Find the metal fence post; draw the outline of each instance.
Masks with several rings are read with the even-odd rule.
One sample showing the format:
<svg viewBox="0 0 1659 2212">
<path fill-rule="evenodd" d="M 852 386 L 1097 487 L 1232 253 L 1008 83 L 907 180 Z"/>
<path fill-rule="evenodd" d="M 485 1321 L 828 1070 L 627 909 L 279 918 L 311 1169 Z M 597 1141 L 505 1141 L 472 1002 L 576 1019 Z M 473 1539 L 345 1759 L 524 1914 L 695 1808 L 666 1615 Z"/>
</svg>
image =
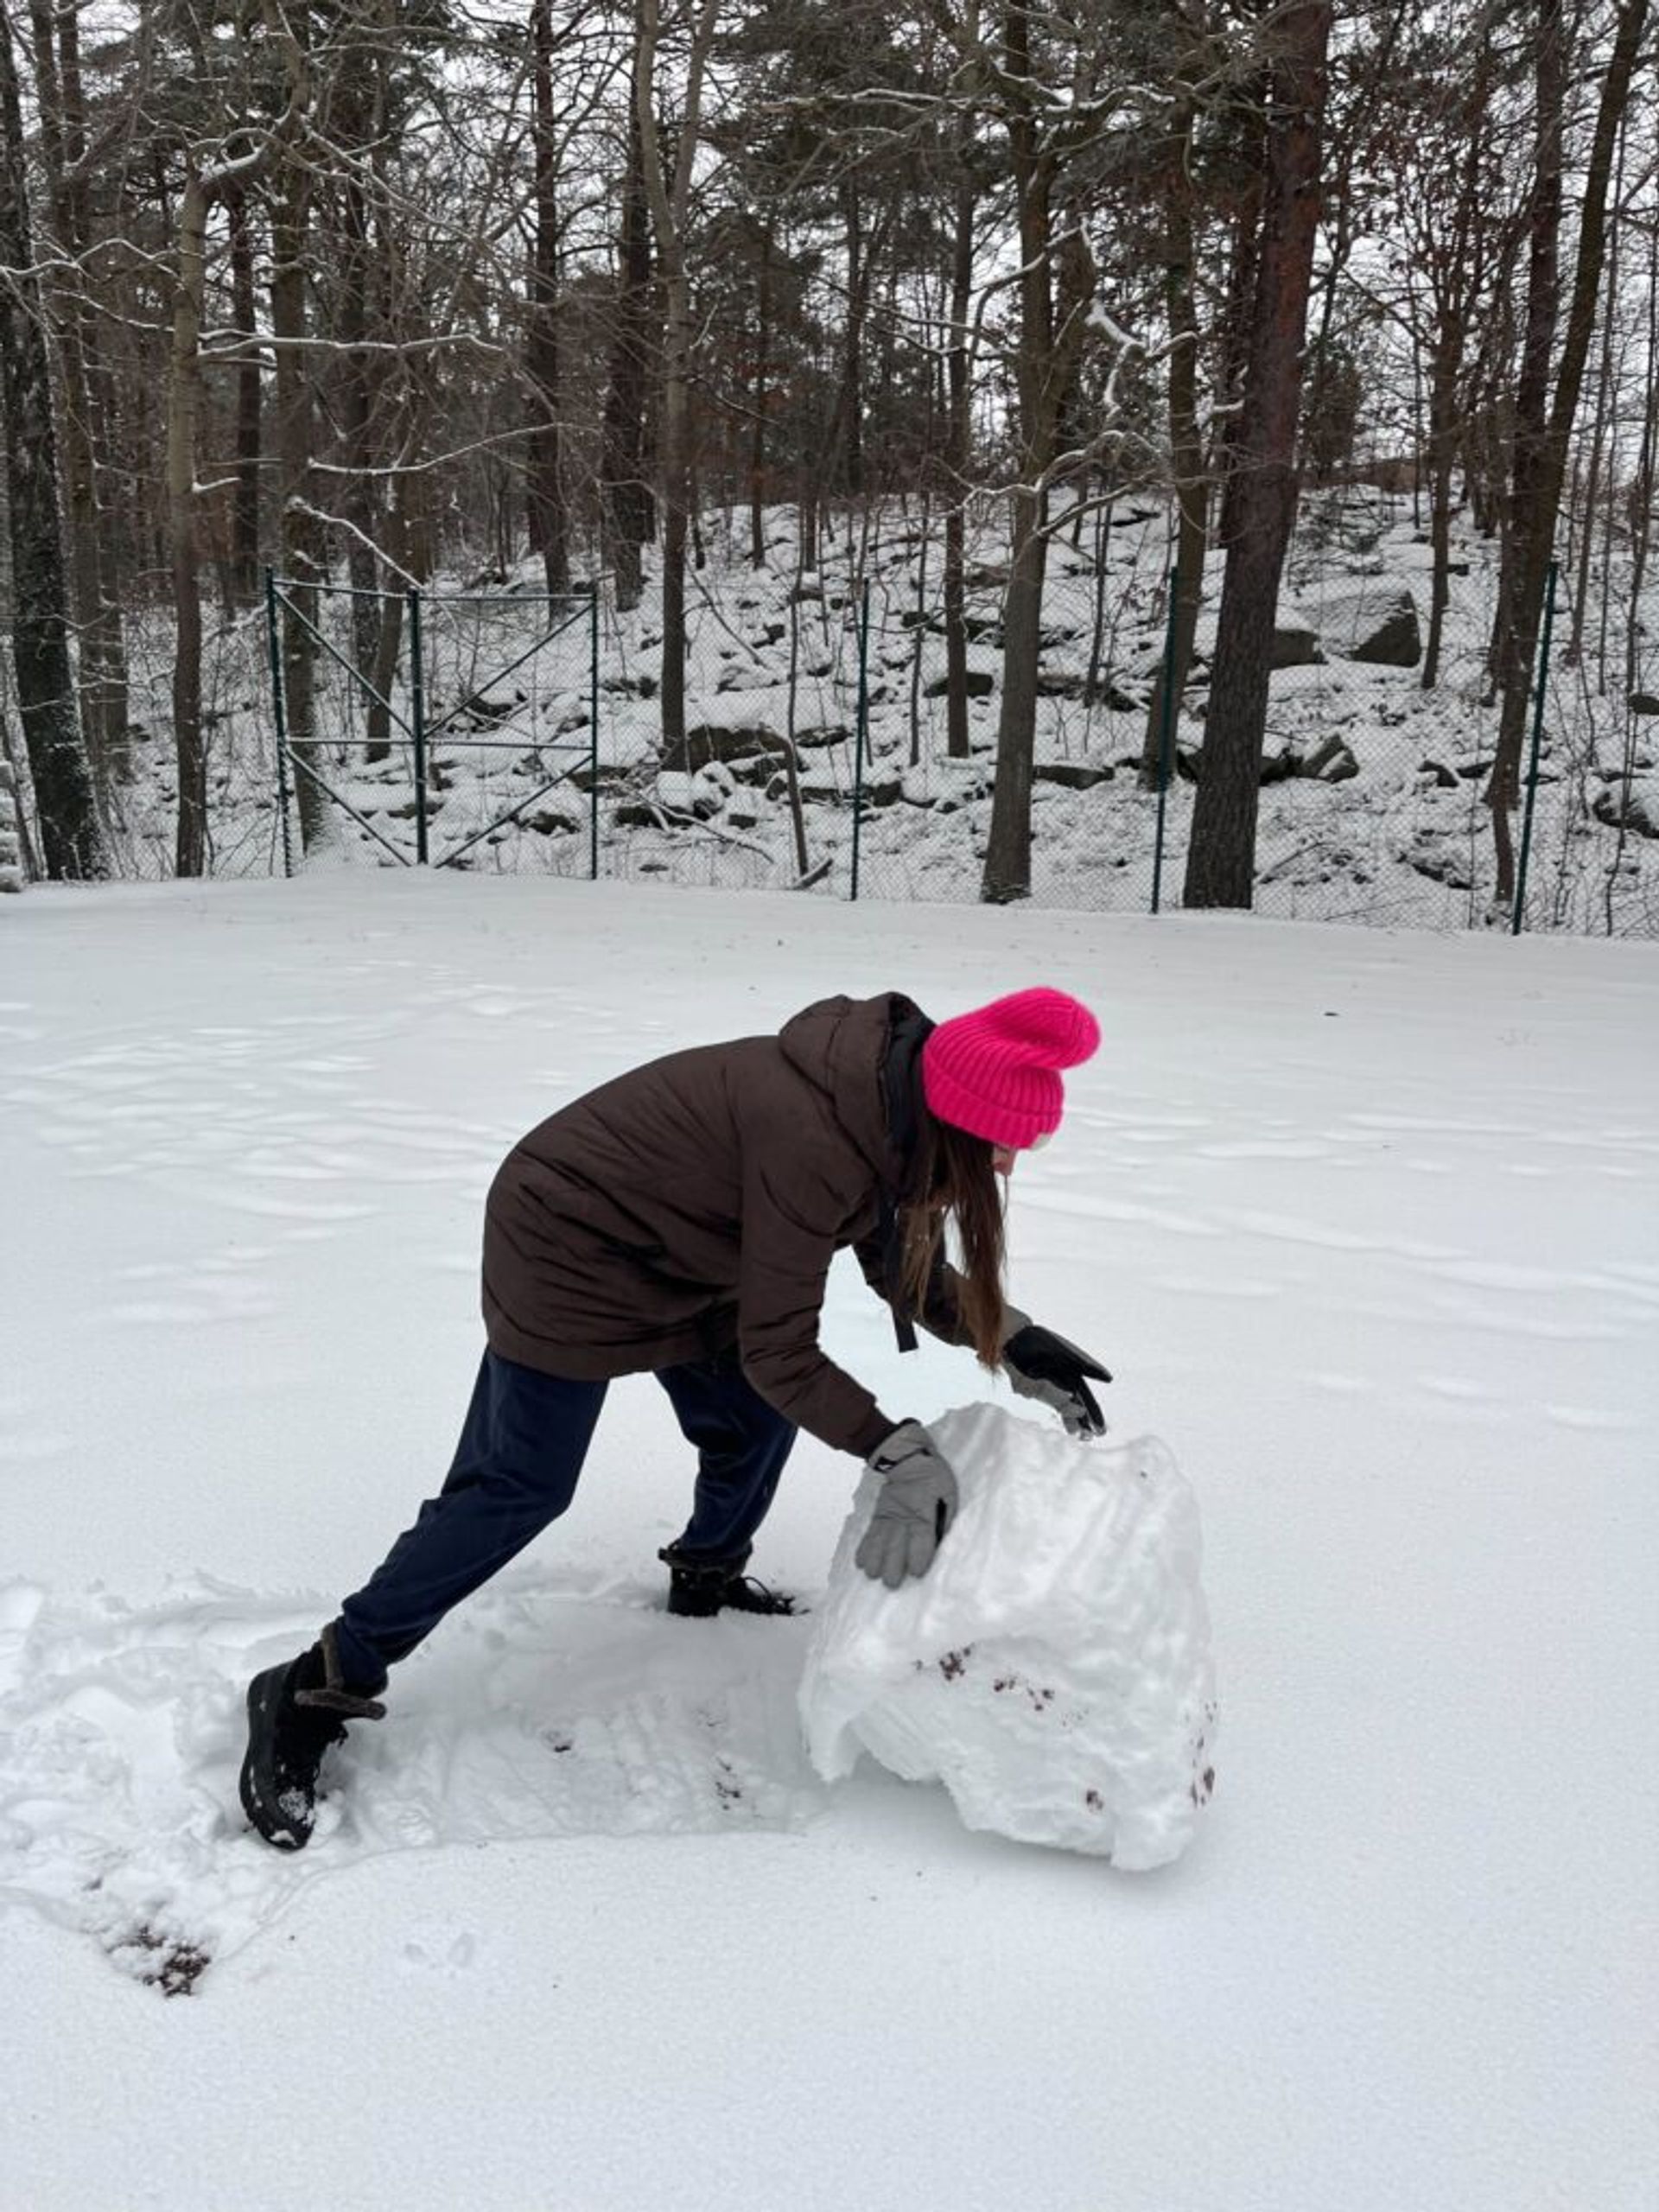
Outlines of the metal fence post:
<svg viewBox="0 0 1659 2212">
<path fill-rule="evenodd" d="M 1180 572 L 1178 565 L 1170 573 L 1160 716 L 1158 789 L 1151 912 L 1154 915 L 1160 912 L 1166 825 L 1166 797 L 1170 778 L 1176 704 L 1173 682 L 1178 601 L 1180 585 Z"/>
<path fill-rule="evenodd" d="M 288 791 L 286 704 L 279 637 L 278 598 L 274 569 L 268 564 L 264 571 L 269 654 L 274 709 L 277 804 L 285 879 L 293 874 Z"/>
<path fill-rule="evenodd" d="M 1559 565 L 1553 560 L 1549 566 L 1537 666 L 1534 718 L 1522 837 L 1511 921 L 1511 936 L 1520 934 L 1522 925 L 1548 667 L 1548 660 Z"/>
<path fill-rule="evenodd" d="M 868 715 L 868 657 L 869 620 L 869 582 L 868 575 L 861 579 L 858 626 L 858 674 L 856 699 L 854 805 L 850 880 L 850 899 L 855 903 L 859 894 L 861 841 L 864 770 Z"/>
<path fill-rule="evenodd" d="M 413 749 L 416 808 L 416 865 L 428 864 L 426 723 L 420 589 L 412 586 L 407 595 L 410 645 L 410 725 Z"/>
</svg>

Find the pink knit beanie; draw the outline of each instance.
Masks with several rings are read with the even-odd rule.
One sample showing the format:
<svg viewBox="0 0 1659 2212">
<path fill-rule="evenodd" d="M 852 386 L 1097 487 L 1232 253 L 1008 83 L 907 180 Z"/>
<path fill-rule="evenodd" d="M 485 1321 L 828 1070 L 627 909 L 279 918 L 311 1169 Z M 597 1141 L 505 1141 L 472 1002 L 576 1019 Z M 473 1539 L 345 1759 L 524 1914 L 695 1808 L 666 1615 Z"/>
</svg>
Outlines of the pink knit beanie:
<svg viewBox="0 0 1659 2212">
<path fill-rule="evenodd" d="M 938 1119 L 1000 1146 L 1022 1149 L 1059 1126 L 1064 1103 L 1060 1070 L 1083 1063 L 1097 1050 L 1101 1036 L 1095 1017 L 1077 999 L 1052 988 L 1033 988 L 1004 996 L 975 1011 L 943 1021 L 929 1033 L 922 1051 L 923 1090 L 927 1106 Z"/>
</svg>

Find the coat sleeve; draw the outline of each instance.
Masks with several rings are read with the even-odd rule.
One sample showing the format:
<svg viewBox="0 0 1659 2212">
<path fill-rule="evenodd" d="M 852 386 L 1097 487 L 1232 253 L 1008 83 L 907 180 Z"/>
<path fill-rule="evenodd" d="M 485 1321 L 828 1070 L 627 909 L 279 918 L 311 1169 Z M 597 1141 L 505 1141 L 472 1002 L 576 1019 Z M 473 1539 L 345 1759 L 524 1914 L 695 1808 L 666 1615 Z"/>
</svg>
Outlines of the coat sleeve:
<svg viewBox="0 0 1659 2212">
<path fill-rule="evenodd" d="M 817 1340 L 827 1279 L 849 1210 L 846 1198 L 785 1145 L 762 1142 L 749 1146 L 743 1176 L 741 1240 L 738 1290 L 739 1344 L 744 1371 L 753 1386 L 785 1417 L 833 1447 L 867 1457 L 896 1424 L 880 1409 L 872 1393 L 825 1356 Z"/>
</svg>

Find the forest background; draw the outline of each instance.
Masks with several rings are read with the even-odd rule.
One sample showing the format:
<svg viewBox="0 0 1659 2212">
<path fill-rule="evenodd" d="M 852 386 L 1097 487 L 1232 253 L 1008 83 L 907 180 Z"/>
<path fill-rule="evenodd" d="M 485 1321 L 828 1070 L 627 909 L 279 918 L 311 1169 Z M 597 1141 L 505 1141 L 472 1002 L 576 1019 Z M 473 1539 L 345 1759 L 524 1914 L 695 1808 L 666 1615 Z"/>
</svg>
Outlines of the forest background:
<svg viewBox="0 0 1659 2212">
<path fill-rule="evenodd" d="M 940 751 L 969 760 L 976 644 L 998 662 L 977 893 L 999 902 L 1032 891 L 1033 786 L 1056 545 L 1096 550 L 1127 502 L 1158 521 L 1166 626 L 1134 711 L 1142 783 L 1168 775 L 1171 728 L 1197 713 L 1183 903 L 1249 906 L 1287 553 L 1316 501 L 1361 484 L 1408 505 L 1427 576 L 1413 683 L 1445 685 L 1448 610 L 1474 538 L 1495 577 L 1479 672 L 1491 738 L 1477 760 L 1491 863 L 1483 918 L 1511 914 L 1528 740 L 1543 664 L 1573 672 L 1588 710 L 1596 823 L 1617 840 L 1659 835 L 1650 790 L 1652 542 L 1659 449 L 1659 115 L 1649 0 L 1496 0 L 1475 8 L 1155 0 L 752 7 L 736 0 L 502 5 L 9 0 L 0 16 L 0 291 L 10 561 L 0 611 L 12 645 L 3 720 L 16 807 L 0 871 L 88 880 L 124 873 L 122 825 L 140 784 L 166 801 L 177 874 L 212 868 L 213 656 L 264 621 L 267 568 L 289 580 L 272 632 L 306 854 L 339 834 L 323 765 L 337 739 L 319 683 L 318 588 L 350 586 L 350 657 L 384 703 L 405 680 L 411 590 L 436 582 L 592 596 L 613 624 L 650 601 L 652 677 L 635 689 L 664 762 L 688 756 L 687 610 L 715 529 L 758 572 L 785 553 L 798 604 L 834 550 L 850 606 L 896 513 L 942 646 Z M 163 711 L 134 678 L 138 639 L 168 660 Z M 367 759 L 398 734 L 370 712 Z M 997 559 L 975 569 L 988 517 Z"/>
</svg>

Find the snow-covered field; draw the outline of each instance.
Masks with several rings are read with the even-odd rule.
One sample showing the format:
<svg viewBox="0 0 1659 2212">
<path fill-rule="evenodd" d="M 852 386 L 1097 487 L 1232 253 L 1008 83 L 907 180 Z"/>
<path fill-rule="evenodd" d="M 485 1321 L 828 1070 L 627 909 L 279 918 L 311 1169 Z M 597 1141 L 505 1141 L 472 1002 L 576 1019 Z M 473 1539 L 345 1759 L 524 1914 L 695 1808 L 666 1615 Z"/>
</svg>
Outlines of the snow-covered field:
<svg viewBox="0 0 1659 2212">
<path fill-rule="evenodd" d="M 1560 939 L 1402 936 L 1213 917 L 1109 918 L 360 871 L 283 883 L 29 894 L 0 908 L 0 1507 L 1 2206 L 213 2208 L 893 2208 L 893 2212 L 1650 2212 L 1659 2157 L 1659 1783 L 1651 1684 L 1659 1677 L 1659 948 Z M 615 1387 L 573 1513 L 400 1672 L 392 1719 L 352 1746 L 314 1847 L 283 1859 L 246 1835 L 233 1794 L 245 1675 L 296 1646 L 442 1479 L 476 1361 L 475 1269 L 481 1197 L 502 1150 L 557 1100 L 659 1049 L 772 1026 L 819 995 L 901 986 L 940 1014 L 1031 981 L 1075 989 L 1099 1010 L 1106 1047 L 1072 1082 L 1065 1131 L 1014 1177 L 1014 1284 L 1020 1303 L 1106 1358 L 1114 1437 L 1160 1436 L 1198 1497 L 1223 1719 L 1214 1802 L 1179 1865 L 1142 1876 L 965 1831 L 944 1795 L 870 1770 L 829 1788 L 800 1749 L 793 1698 L 810 1623 L 669 1621 L 652 1554 L 684 1516 L 687 1455 L 649 1380 Z M 983 1395 L 971 1361 L 931 1344 L 906 1362 L 851 1267 L 833 1285 L 828 1340 L 896 1408 L 926 1417 Z M 755 1560 L 769 1580 L 821 1591 L 858 1470 L 804 1441 Z"/>
</svg>

